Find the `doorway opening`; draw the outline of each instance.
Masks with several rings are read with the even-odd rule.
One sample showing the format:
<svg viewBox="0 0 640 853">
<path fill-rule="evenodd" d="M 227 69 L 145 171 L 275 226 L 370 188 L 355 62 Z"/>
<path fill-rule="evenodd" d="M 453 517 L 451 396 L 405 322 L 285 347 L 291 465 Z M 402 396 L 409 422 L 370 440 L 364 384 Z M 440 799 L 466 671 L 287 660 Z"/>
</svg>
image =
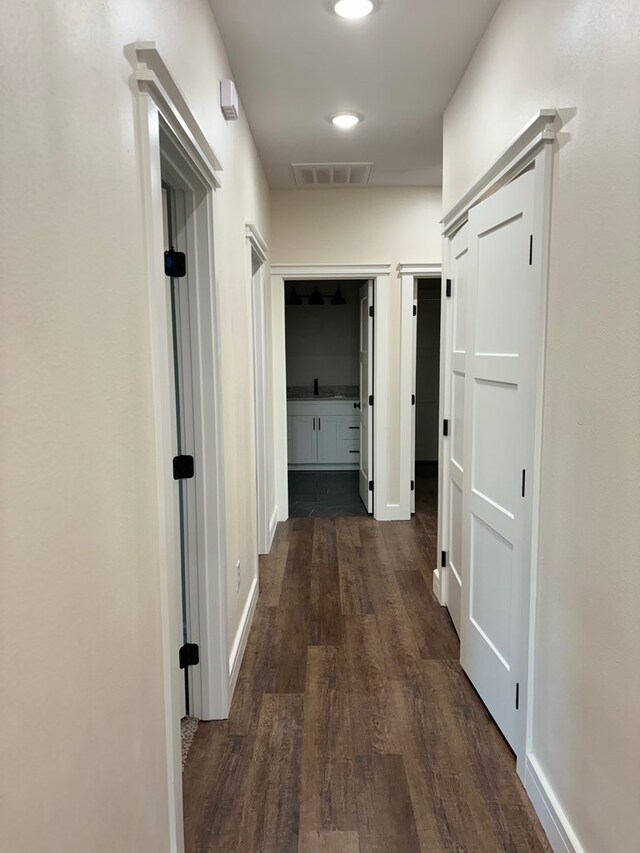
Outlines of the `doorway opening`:
<svg viewBox="0 0 640 853">
<path fill-rule="evenodd" d="M 372 479 L 373 449 L 372 407 L 373 403 L 373 281 L 355 279 L 341 280 L 294 280 L 285 280 L 285 337 L 287 404 L 287 444 L 289 517 L 320 517 L 365 516 L 373 511 Z"/>
<path fill-rule="evenodd" d="M 415 513 L 417 503 L 428 501 L 431 505 L 437 498 L 437 490 L 439 445 L 440 347 L 441 308 L 441 277 L 425 277 L 414 279 L 414 306 L 415 324 L 414 357 L 415 371 L 412 401 L 414 411 L 412 444 L 413 448 L 413 474 L 414 488 L 412 492 L 411 511 Z"/>
<path fill-rule="evenodd" d="M 193 287 L 186 264 L 188 253 L 186 226 L 186 195 L 172 176 L 171 166 L 162 158 L 162 184 L 164 243 L 165 256 L 170 261 L 166 267 L 171 313 L 171 341 L 176 443 L 173 469 L 178 495 L 178 525 L 181 634 L 179 665 L 183 672 L 184 688 L 181 692 L 181 718 L 191 717 L 196 707 L 201 707 L 200 678 L 190 676 L 192 668 L 198 665 L 200 641 L 198 599 L 198 511 L 194 461 L 195 439 L 191 309 Z M 185 265 L 182 269 L 175 253 L 185 257 Z"/>
</svg>

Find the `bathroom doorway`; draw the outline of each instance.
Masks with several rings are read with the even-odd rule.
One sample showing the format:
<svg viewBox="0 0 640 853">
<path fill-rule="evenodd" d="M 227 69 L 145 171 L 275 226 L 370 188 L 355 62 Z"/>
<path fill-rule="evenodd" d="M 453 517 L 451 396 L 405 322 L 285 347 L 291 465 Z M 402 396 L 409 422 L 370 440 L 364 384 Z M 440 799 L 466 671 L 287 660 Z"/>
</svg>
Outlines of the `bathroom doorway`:
<svg viewBox="0 0 640 853">
<path fill-rule="evenodd" d="M 372 471 L 373 457 L 373 282 L 366 280 L 291 280 L 285 282 L 285 317 L 289 517 L 320 517 L 365 516 L 373 511 Z"/>
</svg>

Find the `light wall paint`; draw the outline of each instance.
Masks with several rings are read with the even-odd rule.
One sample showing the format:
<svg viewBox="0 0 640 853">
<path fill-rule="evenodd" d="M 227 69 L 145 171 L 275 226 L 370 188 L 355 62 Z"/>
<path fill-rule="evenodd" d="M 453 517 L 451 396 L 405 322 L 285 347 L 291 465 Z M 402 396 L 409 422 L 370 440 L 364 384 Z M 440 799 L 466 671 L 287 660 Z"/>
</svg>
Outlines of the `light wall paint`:
<svg viewBox="0 0 640 853">
<path fill-rule="evenodd" d="M 79 3 L 26 1 L 13 7 L 2 26 L 2 102 L 11 119 L 0 136 L 1 216 L 4 252 L 12 258 L 2 286 L 2 543 L 0 587 L 2 722 L 0 729 L 0 821 L 3 849 L 17 853 L 66 853 L 70 851 L 158 853 L 169 850 L 162 669 L 151 359 L 140 176 L 137 166 L 133 98 L 125 46 L 137 40 L 154 40 L 222 163 L 222 188 L 216 193 L 216 277 L 220 295 L 223 379 L 229 585 L 229 637 L 233 638 L 257 568 L 256 556 L 250 304 L 245 256 L 245 221 L 254 222 L 269 240 L 268 190 L 245 117 L 226 125 L 217 105 L 217 83 L 231 71 L 207 0 Z M 241 559 L 242 585 L 236 594 L 235 560 Z"/>
<path fill-rule="evenodd" d="M 390 336 L 388 423 L 389 447 L 389 503 L 400 501 L 399 458 L 400 279 L 396 270 L 399 263 L 440 263 L 442 252 L 439 221 L 441 217 L 441 192 L 439 187 L 401 188 L 368 188 L 296 190 L 274 190 L 271 194 L 271 264 L 390 264 L 392 288 L 389 315 L 386 319 Z"/>
<path fill-rule="evenodd" d="M 350 282 L 340 285 L 340 291 L 346 301 L 345 305 L 331 305 L 331 296 L 336 293 L 336 284 L 332 282 L 304 282 L 297 285 L 296 292 L 305 297 L 302 305 L 286 305 L 285 311 L 287 386 L 313 386 L 314 379 L 318 378 L 320 386 L 359 385 L 359 284 Z M 327 297 L 324 305 L 310 305 L 307 298 L 316 288 Z"/>
<path fill-rule="evenodd" d="M 640 668 L 640 589 L 638 520 L 640 516 L 640 240 L 640 64 L 639 60 L 640 6 L 635 0 L 537 0 L 503 0 L 444 115 L 444 210 L 455 204 L 539 108 L 559 107 L 567 120 L 555 152 L 544 419 L 539 578 L 536 624 L 533 751 L 585 851 L 628 852 L 640 839 Z"/>
</svg>

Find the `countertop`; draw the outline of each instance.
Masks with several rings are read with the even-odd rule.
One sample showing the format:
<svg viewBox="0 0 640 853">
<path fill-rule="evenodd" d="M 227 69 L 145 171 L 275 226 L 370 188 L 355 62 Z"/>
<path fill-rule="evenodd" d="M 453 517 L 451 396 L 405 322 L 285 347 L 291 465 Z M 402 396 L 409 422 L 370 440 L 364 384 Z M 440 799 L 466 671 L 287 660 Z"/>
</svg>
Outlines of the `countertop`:
<svg viewBox="0 0 640 853">
<path fill-rule="evenodd" d="M 320 386 L 319 391 L 319 395 L 314 395 L 313 386 L 291 386 L 287 388 L 287 398 L 289 401 L 302 400 L 307 401 L 350 400 L 356 401 L 359 400 L 359 386 Z"/>
</svg>

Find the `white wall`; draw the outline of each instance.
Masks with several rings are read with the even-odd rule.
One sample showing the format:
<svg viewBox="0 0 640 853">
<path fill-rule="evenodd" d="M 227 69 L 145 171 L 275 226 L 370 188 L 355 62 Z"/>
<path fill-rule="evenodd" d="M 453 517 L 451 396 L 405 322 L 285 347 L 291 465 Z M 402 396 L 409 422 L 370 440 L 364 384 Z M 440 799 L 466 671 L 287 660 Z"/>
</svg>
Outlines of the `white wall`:
<svg viewBox="0 0 640 853">
<path fill-rule="evenodd" d="M 636 0 L 537 0 L 503 0 L 444 115 L 444 210 L 454 204 L 538 109 L 546 107 L 575 108 L 575 116 L 567 123 L 555 154 L 543 450 L 543 467 L 536 653 L 533 751 L 585 851 L 623 853 L 636 848 L 640 837 L 640 618 L 640 539 L 637 526 L 640 515 L 640 240 L 640 109 L 640 6 Z"/>
<path fill-rule="evenodd" d="M 391 264 L 392 291 L 388 318 L 391 353 L 389 361 L 390 392 L 388 404 L 389 466 L 389 489 L 387 498 L 390 503 L 400 500 L 399 428 L 400 300 L 400 281 L 396 269 L 399 263 L 438 263 L 441 259 L 441 194 L 440 188 L 343 188 L 304 190 L 276 190 L 271 192 L 271 264 Z"/>
<path fill-rule="evenodd" d="M 221 327 L 227 478 L 227 533 L 229 570 L 241 558 L 244 576 L 240 592 L 230 580 L 229 635 L 234 636 L 256 566 L 251 375 L 251 329 L 244 238 L 245 221 L 254 221 L 268 239 L 268 191 L 245 118 L 226 126 L 217 107 L 217 81 L 230 70 L 207 0 L 138 2 L 107 0 L 96 4 L 24 1 L 4 16 L 2 30 L 4 130 L 0 136 L 2 249 L 12 263 L 3 266 L 2 309 L 2 539 L 0 600 L 2 720 L 0 728 L 0 847 L 12 853 L 66 853 L 70 851 L 160 853 L 168 849 L 167 803 L 161 660 L 153 413 L 141 191 L 134 134 L 134 105 L 124 47 L 137 39 L 154 40 L 224 165 L 216 201 L 217 232 L 216 273 L 220 289 Z"/>
<path fill-rule="evenodd" d="M 336 282 L 301 282 L 296 287 L 296 293 L 303 298 L 303 305 L 285 305 L 286 339 L 287 386 L 313 386 L 314 378 L 319 378 L 319 386 L 359 386 L 359 283 L 348 282 L 340 285 L 340 291 L 347 304 L 341 305 L 331 305 L 331 298 L 336 292 Z M 307 298 L 316 288 L 327 297 L 323 305 L 310 305 Z"/>
</svg>

